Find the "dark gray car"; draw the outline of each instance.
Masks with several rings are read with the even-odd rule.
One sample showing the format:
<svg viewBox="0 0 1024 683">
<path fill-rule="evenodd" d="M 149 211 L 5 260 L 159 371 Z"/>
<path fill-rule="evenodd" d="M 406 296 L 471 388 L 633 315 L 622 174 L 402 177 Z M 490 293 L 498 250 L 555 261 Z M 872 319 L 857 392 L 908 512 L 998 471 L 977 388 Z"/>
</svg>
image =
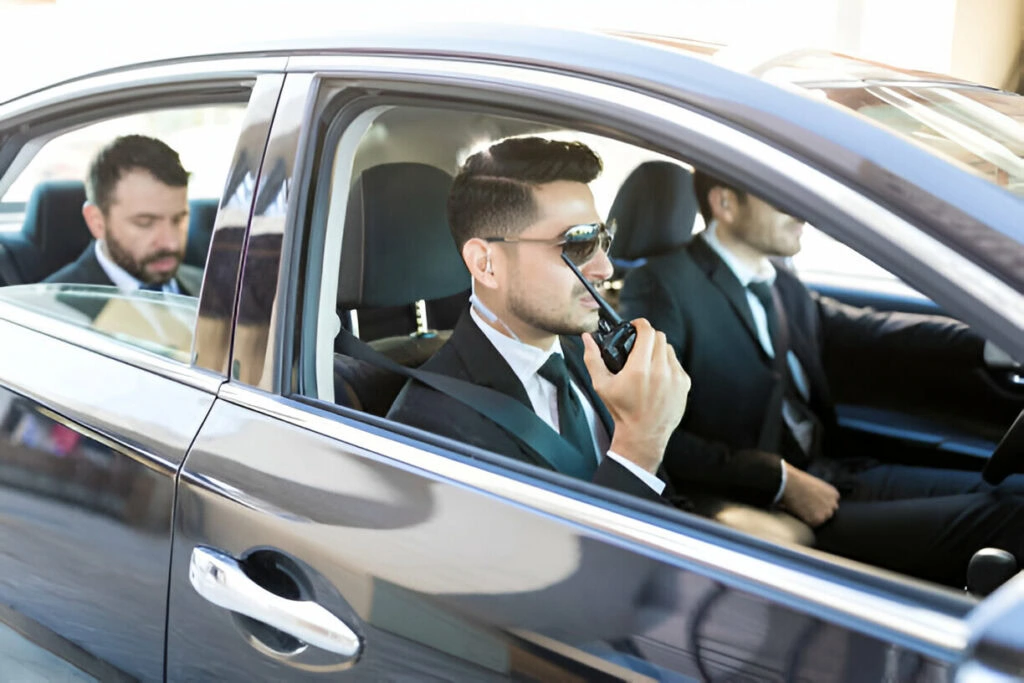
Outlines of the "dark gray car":
<svg viewBox="0 0 1024 683">
<path fill-rule="evenodd" d="M 927 74 L 910 74 L 824 54 L 796 54 L 741 74 L 715 63 L 715 46 L 663 39 L 504 29 L 452 29 L 409 35 L 351 35 L 194 55 L 91 74 L 0 103 L 0 218 L 16 226 L 0 238 L 0 426 L 0 678 L 59 680 L 652 680 L 961 681 L 1010 680 L 1024 672 L 1024 583 L 1015 578 L 986 599 L 851 562 L 800 544 L 799 525 L 751 510 L 752 523 L 713 520 L 626 496 L 386 420 L 387 405 L 405 378 L 335 353 L 335 335 L 344 328 L 384 355 L 414 365 L 442 344 L 469 285 L 431 250 L 429 183 L 381 185 L 380 213 L 353 219 L 355 186 L 369 207 L 370 170 L 404 163 L 452 172 L 465 153 L 494 139 L 527 133 L 594 137 L 608 165 L 666 159 L 700 164 L 765 195 L 914 288 L 919 298 L 849 282 L 809 283 L 846 301 L 898 310 L 942 310 L 965 321 L 1015 358 L 1024 358 L 1024 109 L 1021 97 Z M 80 219 L 81 188 L 34 175 L 29 199 L 7 199 L 53 139 L 113 120 L 141 127 L 162 111 L 172 132 L 202 111 L 218 132 L 189 149 L 224 145 L 223 189 L 193 199 L 188 261 L 205 270 L 201 297 L 38 283 L 90 243 Z M 1024 405 L 1024 379 L 1013 369 L 990 367 L 964 393 L 955 414 L 934 414 L 929 383 L 887 401 L 840 404 L 845 429 L 885 439 L 918 440 L 942 464 L 981 469 Z M 1008 436 L 992 464 L 1019 472 L 1020 434 Z M 396 264 L 380 246 L 396 239 L 424 258 Z M 85 315 L 81 303 L 99 300 L 103 314 Z"/>
</svg>

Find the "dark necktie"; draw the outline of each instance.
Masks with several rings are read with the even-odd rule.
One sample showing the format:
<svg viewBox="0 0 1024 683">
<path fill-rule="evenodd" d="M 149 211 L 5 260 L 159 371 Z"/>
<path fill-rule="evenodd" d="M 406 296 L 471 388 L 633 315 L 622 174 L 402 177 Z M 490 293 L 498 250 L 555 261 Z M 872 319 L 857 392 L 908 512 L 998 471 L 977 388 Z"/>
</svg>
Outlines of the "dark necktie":
<svg viewBox="0 0 1024 683">
<path fill-rule="evenodd" d="M 591 477 L 597 466 L 597 455 L 595 451 L 592 433 L 581 403 L 572 385 L 568 369 L 562 356 L 557 353 L 552 353 L 544 364 L 538 371 L 539 375 L 553 384 L 557 391 L 559 430 L 562 437 L 576 448 L 582 454 L 584 469 Z"/>
<path fill-rule="evenodd" d="M 772 287 L 766 281 L 751 281 L 747 287 L 755 296 L 762 305 L 766 315 L 769 336 L 773 349 L 777 353 L 779 350 L 779 341 L 778 316 L 775 309 L 774 298 L 772 295 Z"/>
<path fill-rule="evenodd" d="M 780 324 L 771 285 L 764 281 L 751 281 L 747 286 L 764 308 L 769 335 L 776 359 L 777 367 L 781 367 L 782 379 L 785 383 L 784 400 L 793 414 L 792 418 L 801 424 L 809 421 L 812 426 L 810 444 L 806 447 L 799 442 L 793 431 L 793 426 L 784 418 L 785 428 L 783 432 L 780 450 L 786 459 L 795 464 L 805 463 L 808 458 L 814 458 L 820 446 L 821 423 L 803 397 L 797 390 L 793 379 L 788 357 L 788 335 L 780 335 Z"/>
<path fill-rule="evenodd" d="M 142 291 L 148 291 L 159 292 L 163 291 L 164 283 L 142 283 L 139 288 Z"/>
</svg>

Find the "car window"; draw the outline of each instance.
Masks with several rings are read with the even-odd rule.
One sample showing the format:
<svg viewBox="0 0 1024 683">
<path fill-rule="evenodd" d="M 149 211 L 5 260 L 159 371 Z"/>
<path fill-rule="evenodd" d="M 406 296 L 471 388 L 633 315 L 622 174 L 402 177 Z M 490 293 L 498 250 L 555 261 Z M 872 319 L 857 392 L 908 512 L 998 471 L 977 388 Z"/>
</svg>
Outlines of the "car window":
<svg viewBox="0 0 1024 683">
<path fill-rule="evenodd" d="M 792 257 L 792 266 L 804 282 L 810 285 L 837 287 L 868 293 L 897 295 L 912 299 L 927 300 L 924 296 L 891 273 L 846 245 L 824 233 L 806 223 L 799 253 Z"/>
<path fill-rule="evenodd" d="M 0 290 L 0 300 L 103 335 L 127 344 L 186 364 L 190 363 L 198 300 L 194 297 L 158 292 L 134 292 L 126 295 L 115 287 L 87 285 L 41 284 L 37 285 L 9 287 Z"/>
<path fill-rule="evenodd" d="M 2 235 L 0 300 L 186 364 L 191 363 L 198 298 L 216 215 L 246 111 L 246 103 L 234 102 L 153 110 L 93 122 L 24 144 L 19 155 L 34 154 L 29 161 L 15 163 L 9 173 L 19 172 L 16 178 L 4 178 L 0 210 L 20 232 Z M 166 183 L 146 172 L 141 175 L 158 185 L 156 193 L 146 185 L 132 194 L 134 204 L 122 195 L 117 240 L 96 241 L 83 213 L 85 194 L 83 181 L 98 151 L 124 135 L 142 135 L 170 148 L 153 161 L 153 145 L 119 153 L 149 155 L 147 163 L 157 163 L 172 180 Z M 186 193 L 180 195 L 179 176 L 187 182 Z M 104 212 L 103 221 L 111 231 L 112 217 Z M 119 188 L 128 174 L 122 172 L 115 181 Z"/>
<path fill-rule="evenodd" d="M 363 123 L 352 127 L 330 150 L 335 162 L 329 196 L 317 200 L 327 206 L 322 288 L 316 353 L 317 397 L 343 402 L 356 393 L 357 404 L 376 414 L 385 415 L 392 396 L 343 381 L 340 375 L 351 369 L 334 355 L 338 322 L 368 344 L 402 362 L 421 362 L 447 338 L 468 303 L 469 280 L 448 230 L 443 206 L 452 178 L 466 158 L 503 138 L 537 136 L 552 140 L 583 142 L 600 155 L 604 170 L 590 185 L 599 215 L 608 218 L 628 176 L 640 166 L 651 163 L 671 164 L 686 175 L 689 167 L 653 151 L 597 135 L 539 122 L 508 117 L 422 107 L 384 107 L 366 113 Z M 360 215 L 368 240 L 372 230 L 409 230 L 374 212 L 392 204 L 429 203 L 430 219 L 421 213 L 422 231 L 439 231 L 447 246 L 427 245 L 438 259 L 435 268 L 458 270 L 458 275 L 430 282 L 438 273 L 408 268 L 403 273 L 400 261 L 383 259 L 384 266 L 394 272 L 375 272 L 372 260 L 376 247 L 367 245 L 365 260 L 353 253 L 360 245 L 353 241 L 346 256 L 341 245 L 350 243 L 353 218 Z M 414 179 L 436 179 L 438 196 L 428 196 L 427 190 L 403 192 L 404 172 Z M 397 280 L 408 286 L 416 272 L 423 280 L 424 298 L 415 297 L 412 290 L 388 293 L 387 289 L 400 289 Z M 681 229 L 687 233 L 694 228 L 696 209 L 692 206 Z M 351 160 L 337 152 L 348 144 L 356 148 Z M 616 240 L 628 240 L 629 226 L 620 226 Z M 397 233 L 394 239 L 409 241 Z M 407 239 L 420 239 L 412 232 Z M 614 290 L 605 293 L 614 299 Z"/>
<path fill-rule="evenodd" d="M 84 180 L 90 163 L 99 149 L 120 135 L 141 134 L 161 139 L 177 151 L 189 173 L 189 198 L 217 198 L 221 193 L 233 149 L 238 137 L 245 109 L 245 104 L 218 105 L 157 110 L 108 119 L 64 132 L 49 139 L 35 142 L 39 150 L 14 178 L 4 178 L 7 189 L 0 198 L 0 230 L 15 230 L 20 228 L 21 213 L 33 190 L 40 182 L 54 180 Z"/>
</svg>

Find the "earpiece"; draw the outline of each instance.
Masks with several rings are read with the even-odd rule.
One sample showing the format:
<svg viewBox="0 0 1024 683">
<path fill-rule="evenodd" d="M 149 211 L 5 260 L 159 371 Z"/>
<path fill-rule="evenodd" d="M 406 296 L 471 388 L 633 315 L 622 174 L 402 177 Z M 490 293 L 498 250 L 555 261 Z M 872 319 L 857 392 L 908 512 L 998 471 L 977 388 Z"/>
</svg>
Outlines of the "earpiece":
<svg viewBox="0 0 1024 683">
<path fill-rule="evenodd" d="M 492 268 L 490 252 L 488 251 L 486 255 L 486 259 L 485 270 L 487 274 L 493 274 L 493 270 Z"/>
</svg>

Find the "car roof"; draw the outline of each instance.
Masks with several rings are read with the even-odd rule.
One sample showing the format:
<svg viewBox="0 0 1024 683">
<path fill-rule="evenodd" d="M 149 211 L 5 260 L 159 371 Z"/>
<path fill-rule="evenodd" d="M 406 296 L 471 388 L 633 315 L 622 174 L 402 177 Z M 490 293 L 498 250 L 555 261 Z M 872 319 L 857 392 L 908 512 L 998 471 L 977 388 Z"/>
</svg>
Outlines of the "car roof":
<svg viewBox="0 0 1024 683">
<path fill-rule="evenodd" d="M 805 49 L 776 53 L 743 45 L 730 46 L 698 39 L 613 30 L 603 31 L 502 24 L 421 23 L 403 27 L 370 25 L 351 30 L 310 29 L 308 20 L 290 25 L 285 16 L 284 25 L 263 23 L 245 30 L 218 32 L 185 32 L 173 41 L 152 41 L 148 35 L 127 35 L 100 45 L 92 41 L 79 47 L 79 35 L 50 37 L 55 41 L 63 41 L 59 56 L 48 42 L 21 48 L 17 55 L 0 55 L 6 61 L 13 59 L 34 64 L 33 69 L 13 70 L 0 83 L 0 104 L 54 85 L 98 74 L 163 63 L 230 56 L 250 56 L 347 53 L 435 56 L 529 63 L 545 62 L 567 66 L 603 62 L 627 43 L 640 48 L 652 61 L 667 54 L 712 62 L 729 70 L 800 85 L 847 84 L 869 81 L 969 84 L 949 76 L 903 69 L 830 51 Z M 629 50 L 631 59 L 641 53 Z"/>
<path fill-rule="evenodd" d="M 224 57 L 346 54 L 449 58 L 531 66 L 613 82 L 721 116 L 752 135 L 848 178 L 876 196 L 892 196 L 891 178 L 910 183 L 919 194 L 910 202 L 900 194 L 899 205 L 928 216 L 928 227 L 935 237 L 990 260 L 1004 259 L 1009 250 L 983 242 L 963 227 L 965 217 L 1002 233 L 1017 245 L 1024 244 L 1024 228 L 1019 223 L 1019 199 L 984 179 L 975 177 L 952 165 L 935 163 L 934 154 L 876 123 L 851 114 L 849 110 L 816 97 L 813 90 L 796 83 L 841 84 L 892 82 L 980 87 L 939 76 L 906 71 L 843 55 L 817 51 L 798 51 L 772 56 L 758 55 L 755 51 L 663 36 L 499 24 L 431 24 L 367 29 L 300 31 L 283 22 L 255 31 L 226 31 L 223 36 L 199 35 L 171 43 L 155 40 L 150 46 L 137 35 L 77 63 L 79 75 L 71 64 L 60 62 L 66 82 L 85 72 L 119 71 L 143 65 Z M 998 267 L 1007 280 L 1024 284 L 1017 262 Z M 966 213 L 931 211 L 929 202 L 938 197 Z M 135 53 L 128 63 L 118 62 L 121 53 Z"/>
</svg>

